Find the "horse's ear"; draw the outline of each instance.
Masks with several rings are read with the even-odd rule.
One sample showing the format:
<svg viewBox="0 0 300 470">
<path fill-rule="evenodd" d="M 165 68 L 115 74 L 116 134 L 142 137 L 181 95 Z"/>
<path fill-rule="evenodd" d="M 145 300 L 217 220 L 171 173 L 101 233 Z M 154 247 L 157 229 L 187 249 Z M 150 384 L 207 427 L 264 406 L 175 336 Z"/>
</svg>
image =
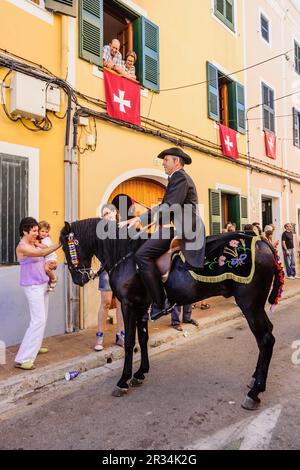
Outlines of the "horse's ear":
<svg viewBox="0 0 300 470">
<path fill-rule="evenodd" d="M 71 224 L 70 226 L 69 222 L 65 221 L 64 229 L 67 235 L 68 234 L 69 234 L 71 230 Z"/>
</svg>

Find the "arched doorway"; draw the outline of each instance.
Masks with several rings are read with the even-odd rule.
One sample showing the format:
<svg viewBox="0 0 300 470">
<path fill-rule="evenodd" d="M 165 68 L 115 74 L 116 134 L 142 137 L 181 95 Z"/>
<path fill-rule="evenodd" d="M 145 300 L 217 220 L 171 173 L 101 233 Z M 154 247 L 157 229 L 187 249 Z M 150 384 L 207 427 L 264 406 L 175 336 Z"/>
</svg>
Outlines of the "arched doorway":
<svg viewBox="0 0 300 470">
<path fill-rule="evenodd" d="M 129 198 L 133 205 L 132 209 L 128 214 L 139 216 L 149 208 L 154 205 L 158 204 L 162 201 L 165 191 L 165 186 L 162 184 L 154 180 L 142 177 L 135 177 L 127 180 L 118 185 L 111 194 L 108 201 L 118 206 L 118 196 L 123 195 L 129 196 Z"/>
</svg>

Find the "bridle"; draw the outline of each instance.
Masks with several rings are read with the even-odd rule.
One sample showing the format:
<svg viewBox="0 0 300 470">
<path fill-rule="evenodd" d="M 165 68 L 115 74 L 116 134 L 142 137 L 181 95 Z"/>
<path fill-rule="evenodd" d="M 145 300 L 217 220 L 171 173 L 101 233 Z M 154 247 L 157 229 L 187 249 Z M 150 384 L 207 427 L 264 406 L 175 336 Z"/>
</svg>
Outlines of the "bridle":
<svg viewBox="0 0 300 470">
<path fill-rule="evenodd" d="M 70 232 L 68 236 L 68 240 L 67 242 L 69 254 L 70 255 L 71 265 L 68 265 L 70 271 L 73 272 L 81 274 L 82 280 L 83 281 L 87 276 L 88 281 L 91 280 L 95 279 L 98 275 L 98 273 L 94 272 L 90 265 L 90 267 L 80 266 L 78 257 L 77 248 L 75 248 L 79 245 L 79 241 L 75 238 L 74 237 L 74 233 Z"/>
</svg>

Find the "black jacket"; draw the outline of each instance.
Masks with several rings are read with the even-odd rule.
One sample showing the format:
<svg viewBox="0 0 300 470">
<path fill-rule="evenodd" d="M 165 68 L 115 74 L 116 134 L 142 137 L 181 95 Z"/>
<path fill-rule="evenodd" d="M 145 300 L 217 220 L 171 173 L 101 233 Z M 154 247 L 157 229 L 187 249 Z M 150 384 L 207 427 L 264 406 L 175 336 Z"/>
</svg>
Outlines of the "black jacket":
<svg viewBox="0 0 300 470">
<path fill-rule="evenodd" d="M 191 177 L 182 169 L 173 173 L 169 181 L 162 203 L 141 216 L 141 223 L 146 225 L 149 221 L 149 215 L 153 221 L 154 214 L 159 217 L 159 223 L 164 224 L 170 220 L 174 223 L 176 230 L 176 235 L 180 240 L 181 248 L 188 263 L 194 267 L 203 267 L 205 248 L 205 230 L 203 222 L 199 214 L 198 207 L 198 198 L 195 185 Z M 170 211 L 170 205 L 177 210 Z"/>
</svg>

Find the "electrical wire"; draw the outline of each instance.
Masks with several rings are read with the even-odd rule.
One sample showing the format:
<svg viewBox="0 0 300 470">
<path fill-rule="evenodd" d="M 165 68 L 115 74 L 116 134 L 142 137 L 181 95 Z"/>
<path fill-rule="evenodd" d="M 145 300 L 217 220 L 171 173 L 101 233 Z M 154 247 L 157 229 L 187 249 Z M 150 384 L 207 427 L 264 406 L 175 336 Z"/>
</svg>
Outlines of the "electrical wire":
<svg viewBox="0 0 300 470">
<path fill-rule="evenodd" d="M 92 116 L 94 121 L 95 143 L 91 150 L 95 151 L 97 143 L 97 131 L 96 118 L 104 119 L 113 123 L 164 139 L 177 145 L 191 148 L 202 153 L 220 158 L 232 163 L 231 159 L 224 156 L 220 151 L 220 146 L 217 144 L 176 128 L 142 116 L 142 120 L 147 120 L 148 125 L 158 129 L 156 130 L 148 129 L 111 118 L 105 113 L 100 113 L 83 106 L 77 101 L 79 97 L 99 107 L 106 109 L 106 103 L 96 98 L 91 97 L 75 90 L 63 80 L 50 73 L 50 77 L 43 70 L 39 70 L 27 64 L 18 62 L 13 59 L 3 58 L 0 53 L 0 66 L 10 69 L 4 78 L 6 79 L 12 71 L 18 71 L 42 80 L 49 84 L 53 83 L 62 89 L 77 107 L 77 113 L 84 116 Z M 235 161 L 236 164 L 246 166 L 255 170 L 281 177 L 282 178 L 283 174 L 299 184 L 299 175 L 288 170 L 284 170 L 280 169 L 252 157 L 252 161 L 256 162 L 261 165 L 268 166 L 273 170 L 266 170 L 250 164 L 246 162 L 247 155 L 239 153 L 244 161 Z M 47 114 L 45 120 L 33 124 L 37 129 L 30 128 L 25 122 L 21 121 L 22 125 L 32 131 L 47 130 L 51 128 L 52 124 Z M 278 98 L 275 101 L 288 97 L 300 92 L 300 90 Z M 247 112 L 250 110 L 260 106 L 260 104 L 248 109 Z M 5 84 L 2 84 L 1 91 L 2 96 Z M 194 141 L 196 143 L 187 142 L 186 139 Z M 16 118 L 12 120 L 18 120 L 21 118 Z M 169 136 L 166 132 L 173 134 Z M 90 151 L 92 146 L 89 146 Z"/>
<path fill-rule="evenodd" d="M 224 74 L 220 73 L 218 80 L 234 75 L 261 65 L 273 60 L 282 56 L 288 56 L 286 55 L 294 49 L 291 49 L 283 53 L 277 55 L 265 60 L 252 65 L 228 74 Z M 214 79 L 210 80 L 206 80 L 199 82 L 198 82 L 191 84 L 180 86 L 169 88 L 164 89 L 160 89 L 160 92 L 172 91 L 182 89 L 188 88 L 217 81 Z"/>
</svg>

